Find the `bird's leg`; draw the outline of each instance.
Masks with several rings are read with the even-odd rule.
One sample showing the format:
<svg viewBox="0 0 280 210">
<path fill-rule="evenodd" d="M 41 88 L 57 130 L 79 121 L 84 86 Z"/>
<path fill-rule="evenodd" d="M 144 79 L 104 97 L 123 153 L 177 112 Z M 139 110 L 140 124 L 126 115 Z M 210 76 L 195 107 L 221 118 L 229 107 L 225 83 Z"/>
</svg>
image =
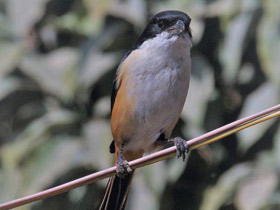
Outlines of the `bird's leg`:
<svg viewBox="0 0 280 210">
<path fill-rule="evenodd" d="M 124 143 L 122 143 L 120 147 L 119 153 L 117 159 L 117 163 L 116 170 L 117 174 L 120 178 L 124 178 L 126 175 L 132 172 L 132 170 L 129 165 L 127 160 L 124 158 L 123 153 Z"/>
<path fill-rule="evenodd" d="M 183 161 L 186 159 L 186 152 L 187 154 L 189 150 L 188 146 L 187 141 L 179 137 L 177 137 L 170 139 L 166 139 L 164 134 L 162 133 L 157 140 L 157 144 L 163 146 L 164 146 L 170 143 L 174 143 L 174 144 L 176 147 L 176 152 L 177 158 L 178 158 L 182 157 Z"/>
</svg>

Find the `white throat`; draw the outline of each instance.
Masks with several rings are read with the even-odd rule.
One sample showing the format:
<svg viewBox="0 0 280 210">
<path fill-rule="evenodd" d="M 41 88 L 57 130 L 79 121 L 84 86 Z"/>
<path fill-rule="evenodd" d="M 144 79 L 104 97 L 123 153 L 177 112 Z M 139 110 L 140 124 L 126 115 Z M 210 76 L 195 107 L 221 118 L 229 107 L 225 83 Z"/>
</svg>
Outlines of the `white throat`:
<svg viewBox="0 0 280 210">
<path fill-rule="evenodd" d="M 155 37 L 147 40 L 138 48 L 140 49 L 153 50 L 162 50 L 175 51 L 175 53 L 181 53 L 181 52 L 188 55 L 190 54 L 190 50 L 192 47 L 192 42 L 190 37 L 188 33 L 184 33 L 184 34 L 180 36 L 176 35 L 170 37 L 170 34 L 167 32 L 162 32 Z"/>
</svg>

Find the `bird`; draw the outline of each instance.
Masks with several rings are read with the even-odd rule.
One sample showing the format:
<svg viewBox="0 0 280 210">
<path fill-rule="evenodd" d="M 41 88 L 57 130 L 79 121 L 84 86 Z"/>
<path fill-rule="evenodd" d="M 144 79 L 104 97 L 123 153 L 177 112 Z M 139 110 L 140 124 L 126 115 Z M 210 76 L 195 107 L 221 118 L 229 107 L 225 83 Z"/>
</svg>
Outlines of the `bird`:
<svg viewBox="0 0 280 210">
<path fill-rule="evenodd" d="M 187 95 L 190 81 L 191 63 L 192 34 L 190 27 L 191 18 L 185 12 L 174 10 L 169 10 L 160 12 L 151 18 L 138 40 L 124 56 L 119 65 L 114 79 L 111 97 L 111 128 L 113 140 L 110 146 L 110 152 L 115 154 L 115 163 L 117 175 L 111 177 L 107 185 L 105 195 L 98 210 L 124 210 L 126 203 L 134 172 L 130 167 L 128 162 L 141 157 L 145 154 L 161 149 L 169 142 L 174 142 L 178 157 L 185 159 L 188 148 L 187 141 L 179 137 L 171 138 L 172 132 L 180 117 Z"/>
</svg>

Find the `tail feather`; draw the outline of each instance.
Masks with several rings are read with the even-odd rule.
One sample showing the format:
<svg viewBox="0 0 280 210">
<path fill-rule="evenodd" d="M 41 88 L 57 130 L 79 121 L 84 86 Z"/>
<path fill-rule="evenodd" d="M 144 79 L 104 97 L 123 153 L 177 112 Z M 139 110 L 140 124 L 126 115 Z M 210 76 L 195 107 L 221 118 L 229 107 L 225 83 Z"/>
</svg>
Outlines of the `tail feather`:
<svg viewBox="0 0 280 210">
<path fill-rule="evenodd" d="M 124 210 L 125 208 L 126 202 L 128 195 L 130 187 L 130 186 L 133 176 L 134 170 L 132 173 L 127 175 L 123 178 L 119 178 L 118 176 L 112 176 L 109 181 L 107 185 L 105 194 L 102 202 L 99 208 L 99 210 Z"/>
</svg>

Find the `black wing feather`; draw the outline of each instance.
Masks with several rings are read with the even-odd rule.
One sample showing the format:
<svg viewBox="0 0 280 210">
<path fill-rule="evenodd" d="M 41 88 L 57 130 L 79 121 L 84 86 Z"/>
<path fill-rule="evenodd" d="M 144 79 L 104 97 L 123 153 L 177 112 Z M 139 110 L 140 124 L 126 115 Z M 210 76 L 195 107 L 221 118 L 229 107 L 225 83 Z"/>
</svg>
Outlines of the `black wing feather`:
<svg viewBox="0 0 280 210">
<path fill-rule="evenodd" d="M 111 95 L 111 115 L 112 113 L 115 100 L 118 90 L 116 86 L 116 81 L 117 83 L 116 79 L 114 79 L 113 84 Z M 113 139 L 109 147 L 110 154 L 111 153 L 115 153 L 115 146 L 114 141 Z"/>
<path fill-rule="evenodd" d="M 113 85 L 111 93 L 111 115 L 112 113 L 115 100 L 118 90 L 117 86 L 116 88 L 116 83 L 117 83 L 116 79 L 114 79 L 113 84 Z"/>
</svg>

